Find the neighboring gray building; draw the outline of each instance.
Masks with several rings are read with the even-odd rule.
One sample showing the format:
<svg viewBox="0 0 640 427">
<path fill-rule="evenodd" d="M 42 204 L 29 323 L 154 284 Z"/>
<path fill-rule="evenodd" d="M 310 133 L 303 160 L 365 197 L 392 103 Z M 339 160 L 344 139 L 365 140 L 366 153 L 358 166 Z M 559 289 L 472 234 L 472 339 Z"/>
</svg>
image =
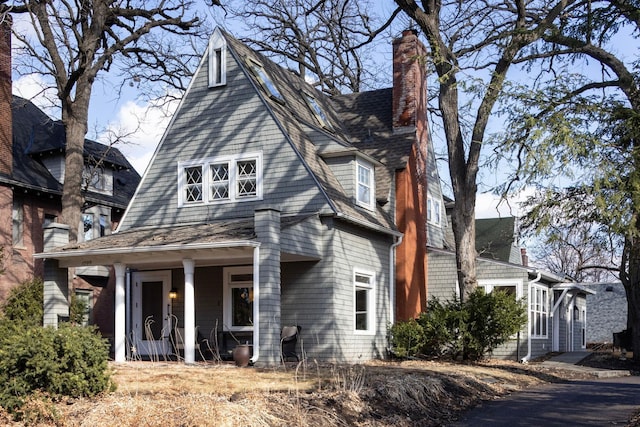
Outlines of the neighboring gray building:
<svg viewBox="0 0 640 427">
<path fill-rule="evenodd" d="M 628 309 L 626 295 L 624 287 L 621 282 L 614 282 L 610 283 L 600 283 L 590 284 L 586 287 L 596 293 L 587 296 L 587 309 L 589 313 L 587 324 L 587 344 L 594 344 L 613 343 L 613 333 L 620 332 L 627 328 L 627 315 Z"/>
<path fill-rule="evenodd" d="M 497 288 L 512 293 L 516 298 L 528 301 L 528 324 L 517 336 L 494 351 L 493 356 L 499 358 L 527 361 L 553 351 L 572 351 L 586 348 L 587 309 L 586 304 L 586 296 L 592 294 L 591 290 L 562 276 L 538 270 L 527 265 L 526 254 L 517 246 L 516 229 L 516 219 L 512 217 L 481 219 L 476 220 L 476 244 L 478 253 L 477 266 L 478 285 L 489 292 Z M 428 282 L 429 297 L 436 297 L 443 300 L 459 295 L 454 250 L 428 247 Z M 448 238 L 449 247 L 453 247 L 453 239 L 450 234 Z"/>
</svg>

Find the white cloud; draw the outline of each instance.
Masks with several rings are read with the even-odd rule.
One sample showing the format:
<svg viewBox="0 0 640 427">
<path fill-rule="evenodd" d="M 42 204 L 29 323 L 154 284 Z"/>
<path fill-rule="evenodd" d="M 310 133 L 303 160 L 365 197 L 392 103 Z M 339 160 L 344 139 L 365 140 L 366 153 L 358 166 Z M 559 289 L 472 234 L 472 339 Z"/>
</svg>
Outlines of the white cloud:
<svg viewBox="0 0 640 427">
<path fill-rule="evenodd" d="M 108 123 L 106 131 L 101 132 L 97 139 L 101 142 L 107 144 L 118 140 L 117 147 L 127 158 L 137 171 L 142 174 L 145 170 L 178 104 L 175 100 L 157 100 L 147 104 L 141 104 L 134 101 L 127 101 L 120 108 L 115 119 Z"/>
<path fill-rule="evenodd" d="M 59 119 L 60 113 L 60 109 L 58 105 L 58 99 L 54 89 L 44 81 L 43 76 L 36 74 L 31 74 L 23 76 L 12 82 L 12 90 L 14 94 L 25 99 L 29 100 L 51 117 L 55 119 Z"/>
</svg>

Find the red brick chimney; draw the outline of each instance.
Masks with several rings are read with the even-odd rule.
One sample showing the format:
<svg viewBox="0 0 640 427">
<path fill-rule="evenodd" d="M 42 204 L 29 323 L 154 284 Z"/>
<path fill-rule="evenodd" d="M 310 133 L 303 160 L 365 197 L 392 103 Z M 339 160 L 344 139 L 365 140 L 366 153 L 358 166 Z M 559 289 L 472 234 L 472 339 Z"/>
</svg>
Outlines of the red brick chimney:
<svg viewBox="0 0 640 427">
<path fill-rule="evenodd" d="M 11 30 L 12 20 L 9 14 L 0 17 L 0 121 L 0 174 L 12 175 L 12 165 L 13 161 L 12 152 L 12 144 L 13 140 L 12 131 L 12 113 L 11 109 L 12 97 L 11 62 Z"/>
<path fill-rule="evenodd" d="M 528 266 L 529 262 L 529 258 L 527 253 L 527 249 L 525 248 L 521 248 L 520 250 L 521 254 L 522 264 L 524 266 Z"/>
<path fill-rule="evenodd" d="M 393 40 L 393 108 L 392 112 L 393 128 L 412 127 L 418 125 L 418 120 L 424 120 L 426 125 L 426 48 L 419 40 L 417 34 L 414 30 L 405 30 L 400 38 Z"/>
</svg>

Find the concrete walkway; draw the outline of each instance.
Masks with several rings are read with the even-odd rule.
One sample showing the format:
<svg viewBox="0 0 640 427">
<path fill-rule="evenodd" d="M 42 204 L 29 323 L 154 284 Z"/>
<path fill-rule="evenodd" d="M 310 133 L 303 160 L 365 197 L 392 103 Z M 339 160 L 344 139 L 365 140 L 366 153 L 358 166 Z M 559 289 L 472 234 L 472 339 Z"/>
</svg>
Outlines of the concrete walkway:
<svg viewBox="0 0 640 427">
<path fill-rule="evenodd" d="M 612 378 L 625 376 L 629 376 L 630 372 L 626 370 L 602 369 L 577 365 L 581 361 L 590 355 L 590 352 L 586 351 L 576 351 L 574 352 L 566 352 L 553 357 L 541 363 L 542 366 L 575 371 L 589 374 L 596 378 Z"/>
</svg>

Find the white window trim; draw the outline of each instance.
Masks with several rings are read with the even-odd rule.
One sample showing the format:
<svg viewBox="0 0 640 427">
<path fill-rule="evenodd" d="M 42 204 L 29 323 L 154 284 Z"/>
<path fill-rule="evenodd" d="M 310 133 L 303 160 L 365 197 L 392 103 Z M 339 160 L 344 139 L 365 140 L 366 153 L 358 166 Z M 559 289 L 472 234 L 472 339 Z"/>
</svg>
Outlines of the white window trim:
<svg viewBox="0 0 640 427">
<path fill-rule="evenodd" d="M 551 293 L 549 287 L 533 284 L 532 283 L 530 291 L 531 296 L 531 300 L 528 304 L 528 308 L 531 321 L 531 325 L 529 325 L 529 331 L 531 339 L 548 339 L 550 335 L 549 327 L 550 313 L 550 302 L 551 304 L 550 297 Z M 546 291 L 546 299 L 545 303 L 546 311 L 546 334 L 541 334 L 539 335 L 531 332 L 531 327 L 535 326 L 534 311 L 533 307 L 536 301 L 535 292 L 536 288 L 542 291 Z M 539 313 L 536 310 L 535 313 Z"/>
<path fill-rule="evenodd" d="M 231 299 L 232 297 L 231 288 L 236 287 L 243 287 L 254 288 L 253 280 L 251 283 L 247 282 L 238 282 L 238 286 L 231 283 L 231 276 L 237 274 L 253 274 L 254 272 L 252 266 L 241 266 L 239 267 L 225 267 L 223 270 L 223 317 L 224 321 L 223 330 L 230 331 L 253 331 L 253 326 L 233 326 L 232 311 L 232 303 Z"/>
<path fill-rule="evenodd" d="M 209 41 L 209 69 L 208 82 L 210 88 L 222 86 L 226 85 L 226 52 L 227 50 L 226 41 L 222 35 L 217 30 L 211 37 Z M 216 72 L 219 68 L 221 77 L 219 82 L 216 81 Z M 220 64 L 217 63 L 218 59 L 215 53 L 218 49 L 221 53 L 220 58 Z"/>
<path fill-rule="evenodd" d="M 478 287 L 483 287 L 486 293 L 489 293 L 493 291 L 494 287 L 507 287 L 512 286 L 516 288 L 516 299 L 518 300 L 522 299 L 523 295 L 523 281 L 520 279 L 483 279 L 478 281 Z"/>
<path fill-rule="evenodd" d="M 427 199 L 428 219 L 428 223 L 433 225 L 440 226 L 442 223 L 442 203 L 441 199 L 432 196 L 428 194 Z"/>
<path fill-rule="evenodd" d="M 356 158 L 355 171 L 355 195 L 356 205 L 373 211 L 375 208 L 375 167 L 371 164 L 359 158 Z M 369 202 L 361 201 L 359 197 L 359 188 L 360 184 L 359 177 L 359 169 L 361 166 L 369 171 L 370 183 L 369 187 L 370 193 L 370 198 Z"/>
<path fill-rule="evenodd" d="M 262 200 L 263 195 L 262 190 L 263 170 L 262 153 L 260 152 L 215 157 L 204 159 L 178 162 L 178 206 L 200 206 L 210 204 L 216 204 Z M 239 197 L 237 194 L 237 174 L 236 170 L 238 161 L 256 160 L 256 195 L 248 197 Z M 220 163 L 229 162 L 229 198 L 215 200 L 211 199 L 210 189 L 211 185 L 211 177 L 210 168 L 212 164 Z M 190 202 L 185 201 L 185 193 L 186 177 L 184 171 L 186 167 L 202 166 L 202 200 Z"/>
<path fill-rule="evenodd" d="M 353 288 L 353 330 L 355 335 L 375 335 L 376 330 L 376 326 L 375 322 L 376 318 L 376 306 L 375 302 L 376 300 L 375 296 L 376 290 L 376 276 L 374 272 L 362 269 L 354 269 L 352 278 Z M 356 288 L 365 288 L 368 290 L 367 295 L 367 330 L 360 330 L 356 329 Z M 367 285 L 356 282 L 356 275 L 368 276 L 370 279 L 370 283 L 367 287 Z"/>
</svg>

